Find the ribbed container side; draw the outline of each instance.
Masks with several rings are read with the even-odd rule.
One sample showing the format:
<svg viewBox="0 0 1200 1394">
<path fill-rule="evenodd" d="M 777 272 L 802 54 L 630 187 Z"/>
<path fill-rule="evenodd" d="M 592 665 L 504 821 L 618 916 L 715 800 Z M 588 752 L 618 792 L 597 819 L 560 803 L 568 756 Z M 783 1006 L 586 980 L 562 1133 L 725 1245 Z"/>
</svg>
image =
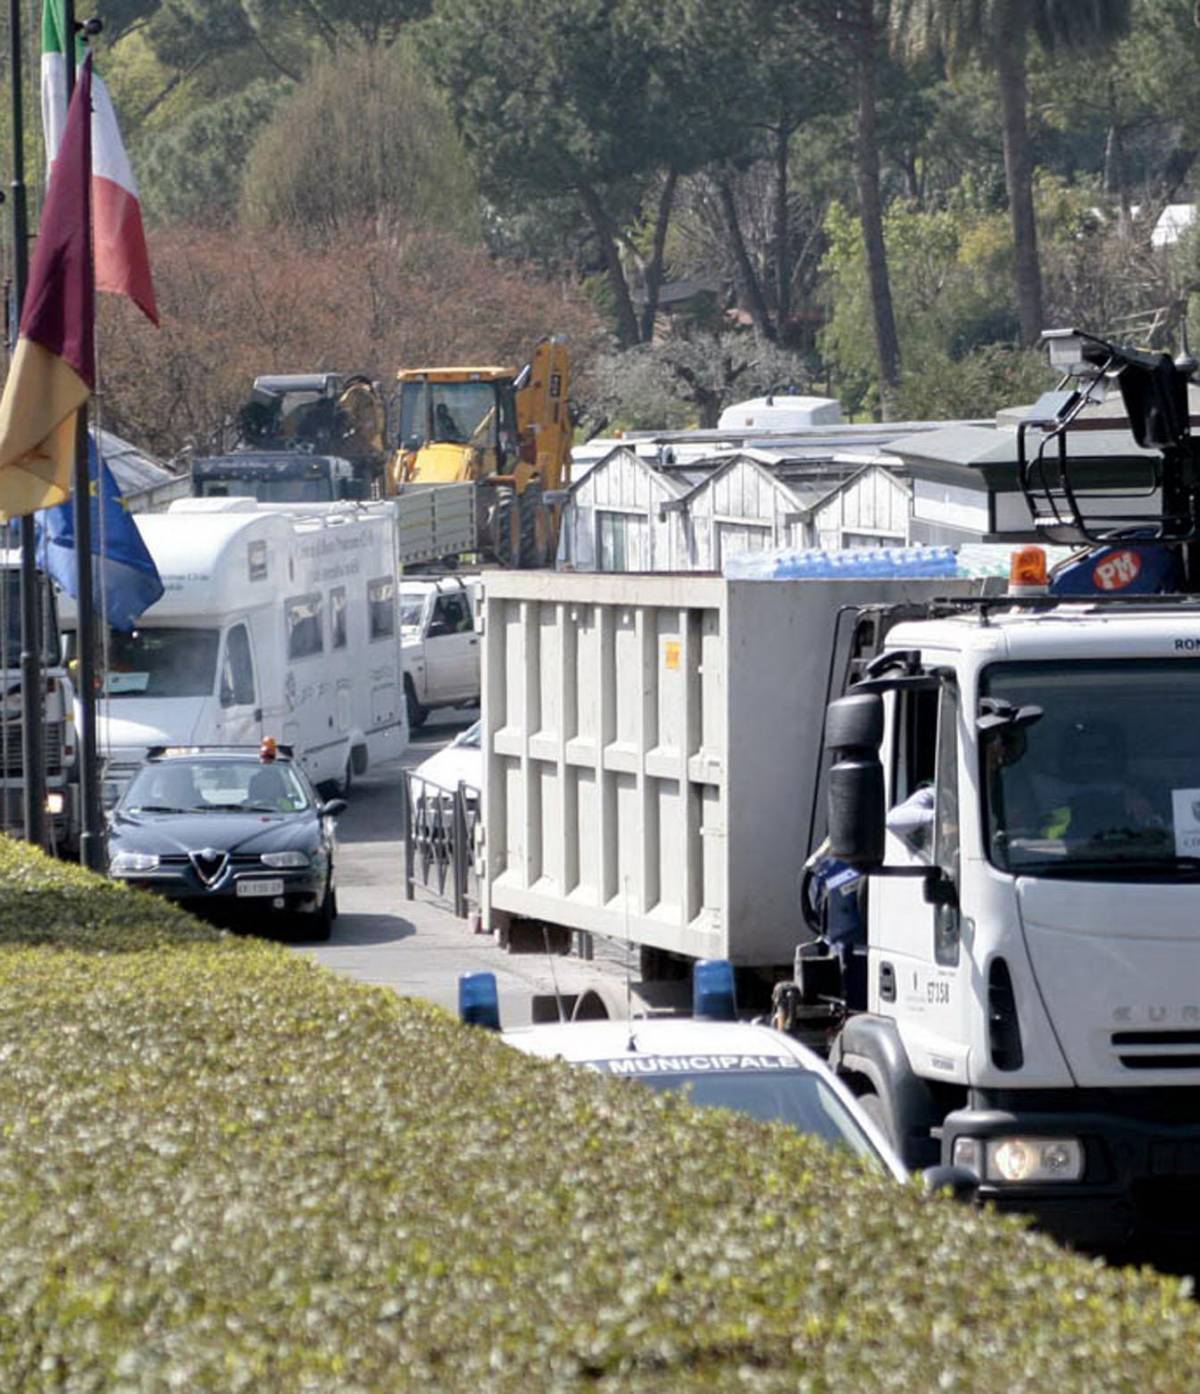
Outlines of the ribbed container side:
<svg viewBox="0 0 1200 1394">
<path fill-rule="evenodd" d="M 800 876 L 809 845 L 822 725 L 839 611 L 850 604 L 921 599 L 948 590 L 945 582 L 730 581 L 714 576 L 487 572 L 484 576 L 483 730 L 484 768 L 484 909 L 584 930 L 694 957 L 726 956 L 743 965 L 786 965 L 804 931 L 800 912 Z M 844 651 L 851 626 L 838 629 Z"/>
</svg>

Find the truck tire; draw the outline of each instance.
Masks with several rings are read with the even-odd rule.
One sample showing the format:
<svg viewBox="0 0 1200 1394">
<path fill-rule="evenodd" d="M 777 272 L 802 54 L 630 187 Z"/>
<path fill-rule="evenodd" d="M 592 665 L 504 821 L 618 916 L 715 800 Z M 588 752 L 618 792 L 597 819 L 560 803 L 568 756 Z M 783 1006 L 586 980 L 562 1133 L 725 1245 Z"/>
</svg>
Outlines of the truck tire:
<svg viewBox="0 0 1200 1394">
<path fill-rule="evenodd" d="M 510 487 L 501 486 L 496 489 L 496 497 L 492 517 L 493 548 L 498 565 L 513 570 L 519 563 L 520 540 L 517 525 L 518 498 Z"/>
<path fill-rule="evenodd" d="M 411 731 L 419 729 L 425 724 L 429 714 L 428 709 L 422 706 L 417 699 L 411 677 L 405 675 L 404 686 L 408 725 Z"/>
</svg>

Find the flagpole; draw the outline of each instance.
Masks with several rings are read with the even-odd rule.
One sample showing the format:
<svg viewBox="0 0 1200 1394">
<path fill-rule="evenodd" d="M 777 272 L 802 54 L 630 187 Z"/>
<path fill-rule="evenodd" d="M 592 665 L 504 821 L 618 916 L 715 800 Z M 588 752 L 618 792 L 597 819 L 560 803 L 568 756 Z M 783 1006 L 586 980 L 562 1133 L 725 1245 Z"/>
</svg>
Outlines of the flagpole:
<svg viewBox="0 0 1200 1394">
<path fill-rule="evenodd" d="M 22 717 L 21 725 L 23 826 L 25 838 L 38 847 L 45 844 L 45 763 L 38 576 L 36 562 L 36 528 L 32 514 L 20 518 L 21 687 Z M 9 10 L 13 161 L 11 192 L 11 216 L 13 251 L 12 279 L 15 322 L 19 325 L 28 277 L 28 222 L 24 162 L 24 127 L 20 0 L 10 0 Z"/>
<path fill-rule="evenodd" d="M 104 835 L 97 754 L 96 708 L 95 617 L 91 528 L 91 484 L 89 464 L 87 406 L 77 413 L 73 501 L 77 580 L 77 621 L 80 728 L 79 736 L 81 833 L 80 838 L 80 862 L 95 872 L 105 870 Z M 74 0 L 64 0 L 64 29 L 66 88 L 68 106 L 75 87 L 76 63 L 76 26 Z M 98 21 L 90 21 L 86 32 L 97 32 Z"/>
</svg>

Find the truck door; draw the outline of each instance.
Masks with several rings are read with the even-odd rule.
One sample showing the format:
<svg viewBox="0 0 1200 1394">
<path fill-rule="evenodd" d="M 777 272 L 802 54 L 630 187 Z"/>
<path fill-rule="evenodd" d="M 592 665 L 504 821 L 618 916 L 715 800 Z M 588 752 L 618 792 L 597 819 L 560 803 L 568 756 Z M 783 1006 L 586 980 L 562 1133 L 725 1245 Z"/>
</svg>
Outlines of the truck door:
<svg viewBox="0 0 1200 1394">
<path fill-rule="evenodd" d="M 245 623 L 236 623 L 226 632 L 219 669 L 219 698 L 218 739 L 222 744 L 241 745 L 256 745 L 262 738 L 262 714 L 249 635 Z"/>
<path fill-rule="evenodd" d="M 474 630 L 470 601 L 464 589 L 439 593 L 434 604 L 425 634 L 426 693 L 428 705 L 477 698 L 479 693 L 479 657 L 478 636 Z"/>
<path fill-rule="evenodd" d="M 960 885 L 959 792 L 960 705 L 957 684 L 948 676 L 934 692 L 900 692 L 895 697 L 886 862 L 890 866 L 933 866 L 938 874 L 929 880 L 915 877 L 873 877 L 870 892 L 870 1008 L 897 1021 L 914 1069 L 926 1078 L 964 1079 L 966 1070 L 965 989 L 958 894 Z"/>
</svg>

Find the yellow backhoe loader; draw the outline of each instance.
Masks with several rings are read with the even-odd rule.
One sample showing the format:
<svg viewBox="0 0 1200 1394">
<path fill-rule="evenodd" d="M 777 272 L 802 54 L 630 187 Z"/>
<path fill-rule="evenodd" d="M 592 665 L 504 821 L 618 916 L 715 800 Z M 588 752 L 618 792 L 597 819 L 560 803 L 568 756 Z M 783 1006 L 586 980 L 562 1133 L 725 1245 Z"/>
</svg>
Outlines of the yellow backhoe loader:
<svg viewBox="0 0 1200 1394">
<path fill-rule="evenodd" d="M 399 493 L 407 486 L 473 482 L 476 486 L 477 525 L 481 552 L 504 567 L 529 569 L 554 564 L 562 490 L 568 485 L 573 424 L 568 404 L 570 361 L 565 340 L 555 337 L 539 341 L 529 364 L 518 372 L 500 367 L 461 367 L 403 370 L 398 373 L 398 449 L 390 464 L 386 484 L 389 493 Z"/>
</svg>

